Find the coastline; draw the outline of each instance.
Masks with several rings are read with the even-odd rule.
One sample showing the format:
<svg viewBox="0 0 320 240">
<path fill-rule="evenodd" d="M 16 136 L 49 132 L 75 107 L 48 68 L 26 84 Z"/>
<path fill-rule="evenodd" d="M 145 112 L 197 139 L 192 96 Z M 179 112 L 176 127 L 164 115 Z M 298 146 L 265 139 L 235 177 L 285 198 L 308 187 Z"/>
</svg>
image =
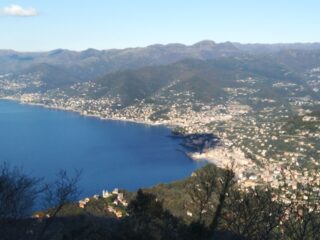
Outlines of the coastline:
<svg viewBox="0 0 320 240">
<path fill-rule="evenodd" d="M 164 120 L 163 122 L 159 121 L 158 122 L 146 121 L 121 117 L 103 117 L 96 114 L 89 114 L 84 110 L 77 110 L 69 107 L 51 106 L 45 104 L 25 101 L 15 97 L 0 97 L 3 100 L 15 101 L 19 104 L 32 105 L 49 109 L 55 109 L 60 111 L 73 112 L 82 116 L 95 118 L 104 121 L 117 121 L 138 124 L 142 124 L 146 126 L 162 126 L 171 130 L 171 135 L 168 137 L 181 138 L 183 142 L 181 144 L 185 149 L 181 150 L 191 161 L 198 162 L 204 162 L 216 165 L 218 167 L 224 169 L 232 169 L 235 174 L 235 179 L 242 189 L 254 188 L 260 185 L 269 185 L 273 188 L 279 188 L 282 183 L 284 178 L 288 179 L 293 182 L 293 187 L 298 182 L 304 182 L 303 177 L 301 180 L 291 179 L 290 175 L 290 171 L 285 173 L 283 177 L 281 174 L 282 168 L 282 163 L 280 163 L 269 161 L 261 156 L 259 158 L 263 165 L 258 165 L 239 148 L 227 142 L 224 142 L 223 135 L 208 140 L 207 135 L 210 135 L 210 133 L 184 132 L 177 132 L 173 131 L 173 127 L 180 127 L 179 121 L 171 121 Z M 294 174 L 299 177 L 299 174 L 295 169 Z"/>
<path fill-rule="evenodd" d="M 171 132 L 171 134 L 167 136 L 173 138 L 178 138 L 182 139 L 183 143 L 179 144 L 184 148 L 186 149 L 188 148 L 185 144 L 185 140 L 189 137 L 183 134 L 176 135 L 172 132 L 173 128 L 177 127 L 178 125 L 163 123 L 155 123 L 151 121 L 145 122 L 147 121 L 140 121 L 132 119 L 114 118 L 106 118 L 98 115 L 90 114 L 85 113 L 79 110 L 72 109 L 70 108 L 66 108 L 57 106 L 57 107 L 46 105 L 46 104 L 30 102 L 22 101 L 20 99 L 12 97 L 0 97 L 0 100 L 11 101 L 24 105 L 39 107 L 47 109 L 55 110 L 74 113 L 84 117 L 89 117 L 97 119 L 103 121 L 116 121 L 120 122 L 127 123 L 141 124 L 149 127 L 151 126 L 155 127 L 159 126 L 169 128 Z M 195 162 L 199 162 L 200 161 L 192 157 L 193 153 L 197 151 L 193 149 L 193 151 L 190 146 L 188 150 L 176 149 L 179 151 L 183 153 L 187 158 Z M 203 161 L 210 163 L 206 160 L 200 160 Z"/>
<path fill-rule="evenodd" d="M 167 137 L 170 133 L 169 128 L 159 127 L 148 127 L 136 124 L 124 124 L 111 121 L 101 121 L 95 118 L 86 118 L 71 112 L 58 111 L 30 105 L 2 99 L 0 103 L 0 116 L 2 125 L 1 132 L 8 137 L 3 139 L 3 148 L 7 151 L 3 151 L 2 158 L 6 161 L 10 161 L 13 166 L 21 167 L 28 175 L 44 179 L 48 182 L 52 181 L 59 169 L 64 169 L 72 174 L 75 169 L 85 170 L 79 185 L 82 191 L 80 198 L 91 196 L 101 192 L 103 188 L 110 190 L 116 188 L 134 191 L 140 188 L 150 188 L 160 183 L 169 183 L 189 177 L 192 172 L 204 165 L 193 162 L 183 151 L 178 152 L 177 149 L 184 150 L 180 145 L 180 141 L 174 141 Z M 11 158 L 6 160 L 6 155 Z"/>
<path fill-rule="evenodd" d="M 179 124 L 170 124 L 161 122 L 141 121 L 135 119 L 113 118 L 108 118 L 93 114 L 88 114 L 76 109 L 55 106 L 51 106 L 44 104 L 24 101 L 18 98 L 10 97 L 0 97 L 0 100 L 5 100 L 17 102 L 19 104 L 34 106 L 55 110 L 75 113 L 85 117 L 92 117 L 104 121 L 115 121 L 146 125 L 147 126 L 162 126 L 171 130 L 171 134 L 167 137 L 177 138 L 181 138 L 182 140 L 181 146 L 186 150 L 176 149 L 186 155 L 191 161 L 198 162 L 204 162 L 216 165 L 217 167 L 225 169 L 229 168 L 233 165 L 237 179 L 241 179 L 245 171 L 249 168 L 253 168 L 256 166 L 250 160 L 244 157 L 242 152 L 239 150 L 234 151 L 226 147 L 222 144 L 220 144 L 220 139 L 212 135 L 211 140 L 209 137 L 209 142 L 213 140 L 208 147 L 205 143 L 208 138 L 202 138 L 206 135 L 210 135 L 210 133 L 202 134 L 193 133 L 195 134 L 174 133 L 173 130 L 175 127 L 179 127 Z"/>
<path fill-rule="evenodd" d="M 19 104 L 40 107 L 48 109 L 63 111 L 68 112 L 72 112 L 80 115 L 80 116 L 96 118 L 97 119 L 105 121 L 116 121 L 133 123 L 146 125 L 149 126 L 163 126 L 172 129 L 178 125 L 172 125 L 164 123 L 158 123 L 142 121 L 130 119 L 116 118 L 108 118 L 93 114 L 91 114 L 83 113 L 82 111 L 74 109 L 61 107 L 57 106 L 57 107 L 47 105 L 40 103 L 21 101 L 20 99 L 11 97 L 0 97 L 0 100 L 4 100 L 17 102 Z"/>
</svg>

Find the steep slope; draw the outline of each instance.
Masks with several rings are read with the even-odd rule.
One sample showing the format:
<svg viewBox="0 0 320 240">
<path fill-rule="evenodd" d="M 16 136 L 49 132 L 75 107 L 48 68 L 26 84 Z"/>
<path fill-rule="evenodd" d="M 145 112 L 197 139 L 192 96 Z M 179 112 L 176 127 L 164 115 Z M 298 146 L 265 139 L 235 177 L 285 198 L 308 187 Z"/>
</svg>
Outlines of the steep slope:
<svg viewBox="0 0 320 240">
<path fill-rule="evenodd" d="M 162 95 L 168 98 L 174 98 L 171 92 L 178 93 L 191 92 L 197 101 L 207 102 L 215 98 L 223 97 L 226 93 L 223 88 L 234 87 L 240 87 L 244 84 L 239 83 L 238 80 L 249 78 L 255 78 L 257 82 L 254 88 L 262 90 L 262 94 L 267 90 L 271 95 L 269 87 L 277 81 L 285 81 L 293 83 L 302 81 L 298 75 L 290 71 L 283 66 L 267 59 L 248 56 L 224 58 L 213 60 L 208 60 L 204 61 L 191 59 L 168 65 L 148 67 L 136 70 L 128 70 L 108 75 L 95 81 L 90 91 L 90 96 L 94 98 L 107 97 L 119 97 L 124 105 L 130 105 L 136 101 L 151 98 Z M 277 97 L 281 97 L 281 93 L 274 89 L 272 94 Z"/>
<path fill-rule="evenodd" d="M 38 64 L 19 73 L 17 76 L 18 77 L 23 80 L 28 84 L 28 82 L 35 81 L 39 83 L 35 86 L 27 88 L 28 91 L 39 91 L 41 92 L 52 89 L 66 87 L 72 85 L 80 80 L 72 73 L 60 67 L 47 64 Z"/>
</svg>

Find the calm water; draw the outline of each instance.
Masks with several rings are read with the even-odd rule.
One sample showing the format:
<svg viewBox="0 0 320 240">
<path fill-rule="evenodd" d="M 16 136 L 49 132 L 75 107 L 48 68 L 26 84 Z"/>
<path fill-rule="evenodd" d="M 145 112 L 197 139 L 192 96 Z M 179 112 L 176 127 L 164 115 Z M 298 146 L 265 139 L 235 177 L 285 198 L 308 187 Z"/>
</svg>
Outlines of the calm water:
<svg viewBox="0 0 320 240">
<path fill-rule="evenodd" d="M 83 171 L 80 185 L 84 196 L 100 193 L 102 189 L 124 188 L 132 190 L 142 187 L 148 187 L 161 182 L 168 182 L 186 177 L 200 165 L 193 162 L 177 149 L 181 149 L 180 140 L 168 137 L 170 130 L 164 127 L 152 127 L 139 124 L 110 121 L 104 121 L 89 117 L 84 117 L 74 113 L 47 109 L 39 107 L 23 105 L 8 101 L 0 101 L 0 162 L 6 161 L 15 166 L 22 166 L 25 172 L 37 177 L 44 177 L 47 181 L 51 181 L 58 169 L 65 169 L 71 172 L 75 169 L 79 169 Z"/>
</svg>

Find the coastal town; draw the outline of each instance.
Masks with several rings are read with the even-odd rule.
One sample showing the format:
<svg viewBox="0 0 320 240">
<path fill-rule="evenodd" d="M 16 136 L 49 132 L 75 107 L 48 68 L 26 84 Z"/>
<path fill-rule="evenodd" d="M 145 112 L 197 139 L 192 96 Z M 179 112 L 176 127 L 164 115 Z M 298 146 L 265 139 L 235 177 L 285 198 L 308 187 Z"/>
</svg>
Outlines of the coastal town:
<svg viewBox="0 0 320 240">
<path fill-rule="evenodd" d="M 307 73 L 309 80 L 305 86 L 292 83 L 280 82 L 273 83 L 271 87 L 284 92 L 285 101 L 274 98 L 261 97 L 260 82 L 252 77 L 236 80 L 243 86 L 223 88 L 224 95 L 209 102 L 202 102 L 195 97 L 195 93 L 188 91 L 172 91 L 171 86 L 148 99 L 139 100 L 128 106 L 122 106 L 121 96 L 113 97 L 106 96 L 97 98 L 91 97 L 90 91 L 97 87 L 94 82 L 76 83 L 69 88 L 76 93 L 71 95 L 64 89 L 54 89 L 43 92 L 32 92 L 31 89 L 41 84 L 36 76 L 25 75 L 13 78 L 10 74 L 0 76 L 0 98 L 14 100 L 22 103 L 39 105 L 50 108 L 74 111 L 87 116 L 93 116 L 103 119 L 129 121 L 153 125 L 166 125 L 186 136 L 193 136 L 191 145 L 201 146 L 201 150 L 187 152 L 189 156 L 196 161 L 203 160 L 213 163 L 222 168 L 233 168 L 236 174 L 237 180 L 241 187 L 246 188 L 268 183 L 272 188 L 279 189 L 283 188 L 282 200 L 286 201 L 299 186 L 309 184 L 319 185 L 320 173 L 319 169 L 320 143 L 320 116 L 318 111 L 320 104 L 320 100 L 317 94 L 320 88 L 320 68 L 314 68 Z M 205 138 L 200 134 L 213 134 L 211 139 Z M 85 206 L 85 202 L 81 202 L 81 206 Z"/>
</svg>

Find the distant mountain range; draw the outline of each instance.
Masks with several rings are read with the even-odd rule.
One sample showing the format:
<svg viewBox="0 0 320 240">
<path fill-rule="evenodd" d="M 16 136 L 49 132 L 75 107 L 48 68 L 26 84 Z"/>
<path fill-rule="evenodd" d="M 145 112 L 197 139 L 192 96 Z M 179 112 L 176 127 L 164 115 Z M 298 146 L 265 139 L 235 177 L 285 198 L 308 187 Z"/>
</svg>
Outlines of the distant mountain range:
<svg viewBox="0 0 320 240">
<path fill-rule="evenodd" d="M 28 71 L 33 69 L 39 65 L 43 67 L 43 64 L 51 65 L 62 69 L 80 80 L 91 80 L 109 73 L 125 69 L 135 69 L 147 66 L 170 64 L 188 58 L 205 60 L 226 57 L 231 57 L 240 56 L 244 54 L 263 55 L 277 55 L 284 54 L 288 55 L 301 54 L 301 52 L 306 52 L 320 50 L 320 43 L 300 44 L 244 44 L 227 42 L 223 43 L 216 43 L 212 41 L 202 41 L 190 46 L 181 44 L 153 45 L 143 48 L 131 48 L 119 50 L 114 49 L 101 51 L 93 49 L 88 49 L 80 52 L 61 49 L 54 50 L 49 52 L 36 52 L 32 53 L 18 52 L 10 50 L 0 50 L 0 73 Z"/>
<path fill-rule="evenodd" d="M 131 48 L 120 50 L 101 50 L 89 49 L 81 52 L 59 49 L 48 52 L 28 53 L 22 53 L 9 50 L 0 50 L 0 74 L 12 73 L 11 79 L 20 79 L 28 86 L 20 93 L 29 92 L 45 92 L 50 90 L 61 89 L 69 95 L 84 96 L 83 87 L 69 89 L 75 84 L 90 83 L 84 94 L 94 99 L 105 97 L 119 97 L 123 106 L 127 106 L 136 101 L 147 100 L 153 100 L 158 96 L 163 95 L 168 99 L 172 98 L 169 91 L 177 93 L 189 91 L 194 94 L 194 100 L 203 102 L 221 97 L 224 93 L 223 88 L 244 86 L 235 81 L 252 77 L 259 80 L 255 88 L 259 88 L 259 96 L 273 96 L 281 99 L 282 93 L 274 89 L 270 89 L 271 84 L 277 81 L 284 81 L 294 84 L 305 85 L 307 71 L 320 66 L 320 43 L 300 44 L 244 44 L 228 42 L 222 43 L 216 43 L 212 41 L 202 41 L 190 46 L 180 44 L 154 45 L 143 48 Z M 37 80 L 39 84 L 28 84 Z"/>
</svg>

